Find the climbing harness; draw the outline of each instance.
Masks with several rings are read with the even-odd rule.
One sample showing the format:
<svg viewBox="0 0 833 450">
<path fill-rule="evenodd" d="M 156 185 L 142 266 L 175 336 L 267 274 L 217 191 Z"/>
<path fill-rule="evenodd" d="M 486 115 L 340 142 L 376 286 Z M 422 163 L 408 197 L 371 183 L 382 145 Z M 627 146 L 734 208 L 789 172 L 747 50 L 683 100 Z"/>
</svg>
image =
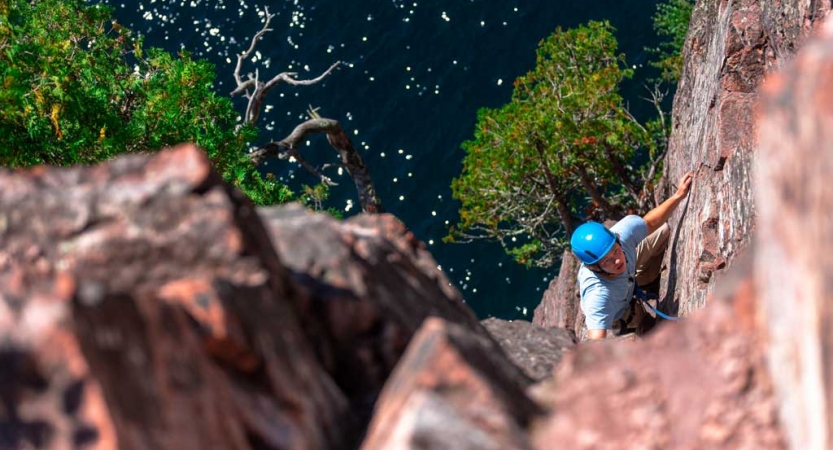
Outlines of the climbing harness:
<svg viewBox="0 0 833 450">
<path fill-rule="evenodd" d="M 681 317 L 676 317 L 668 315 L 662 312 L 655 308 L 649 303 L 648 299 L 658 299 L 658 295 L 654 294 L 650 294 L 637 287 L 634 290 L 634 297 L 645 305 L 651 310 L 658 316 L 666 320 L 673 321 L 678 321 L 684 319 Z"/>
<path fill-rule="evenodd" d="M 633 319 L 636 309 L 640 307 L 640 302 L 656 314 L 657 317 L 671 321 L 680 321 L 684 318 L 671 316 L 660 311 L 651 305 L 649 301 L 658 299 L 658 295 L 653 293 L 649 293 L 635 286 L 632 299 L 629 308 L 629 312 L 623 317 L 617 320 L 618 327 L 614 327 L 614 332 L 618 336 L 630 333 L 640 333 L 639 331 L 641 324 L 644 320 L 640 320 L 638 324 L 631 325 L 630 321 Z"/>
</svg>

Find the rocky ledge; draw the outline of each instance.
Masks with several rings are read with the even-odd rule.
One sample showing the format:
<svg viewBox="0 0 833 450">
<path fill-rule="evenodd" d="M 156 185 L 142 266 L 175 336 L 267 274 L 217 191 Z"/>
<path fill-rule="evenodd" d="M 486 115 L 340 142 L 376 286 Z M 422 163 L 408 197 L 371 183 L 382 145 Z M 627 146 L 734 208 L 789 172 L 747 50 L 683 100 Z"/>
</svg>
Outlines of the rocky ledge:
<svg viewBox="0 0 833 450">
<path fill-rule="evenodd" d="M 238 192 L 221 181 L 200 149 L 186 145 L 154 155 L 125 157 L 100 166 L 64 169 L 40 167 L 28 171 L 0 174 L 0 375 L 4 413 L 0 418 L 0 448 L 84 448 L 355 448 L 361 443 L 381 390 L 428 316 L 461 341 L 460 345 L 430 349 L 442 359 L 455 352 L 481 352 L 474 363 L 463 358 L 458 364 L 488 364 L 486 380 L 517 397 L 533 380 L 512 362 L 464 303 L 425 248 L 393 215 L 362 215 L 343 222 L 293 206 L 257 210 Z M 438 370 L 425 361 L 413 363 L 405 378 Z M 500 368 L 502 376 L 495 382 L 492 368 Z M 528 415 L 539 410 L 526 400 Z"/>
</svg>

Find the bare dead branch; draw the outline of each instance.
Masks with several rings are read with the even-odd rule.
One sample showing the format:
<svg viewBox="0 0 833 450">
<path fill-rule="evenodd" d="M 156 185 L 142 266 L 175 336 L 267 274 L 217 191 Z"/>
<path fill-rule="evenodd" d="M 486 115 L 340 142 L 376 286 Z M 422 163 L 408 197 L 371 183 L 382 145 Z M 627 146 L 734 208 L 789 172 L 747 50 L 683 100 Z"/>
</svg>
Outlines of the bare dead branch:
<svg viewBox="0 0 833 450">
<path fill-rule="evenodd" d="M 273 141 L 263 146 L 253 150 L 249 154 L 250 161 L 256 166 L 258 166 L 270 157 L 274 157 L 282 159 L 286 159 L 289 148 L 281 147 L 280 142 L 275 142 Z"/>
<path fill-rule="evenodd" d="M 256 86 L 256 79 L 250 79 L 242 83 L 238 83 L 238 87 L 230 93 L 230 96 L 233 97 L 248 90 L 248 89 L 252 88 Z M 246 97 L 250 99 L 250 94 L 246 93 Z"/>
<path fill-rule="evenodd" d="M 234 72 L 234 76 L 237 83 L 238 87 L 231 95 L 233 96 L 237 93 L 242 92 L 241 85 L 245 84 L 241 79 L 240 72 L 244 60 L 248 58 L 255 49 L 257 41 L 267 32 L 272 31 L 269 27 L 271 21 L 275 16 L 274 14 L 270 14 L 267 6 L 265 9 L 265 14 L 266 20 L 263 27 L 253 36 L 249 48 L 242 54 L 238 55 L 236 67 Z M 252 81 L 252 80 L 245 82 L 248 83 Z"/>
<path fill-rule="evenodd" d="M 346 167 L 342 164 L 335 163 L 337 164 L 330 163 L 326 163 L 328 164 L 324 164 L 321 168 L 321 171 L 327 170 L 334 167 L 337 168 L 346 169 Z"/>
<path fill-rule="evenodd" d="M 269 9 L 265 7 L 265 22 L 262 28 L 253 36 L 249 48 L 238 56 L 234 74 L 234 78 L 237 86 L 229 95 L 233 97 L 242 94 L 249 100 L 244 118 L 244 122 L 253 124 L 257 122 L 265 99 L 271 89 L 281 82 L 296 86 L 309 86 L 320 82 L 342 64 L 339 60 L 329 67 L 329 68 L 316 78 L 298 81 L 296 72 L 283 72 L 276 75 L 266 83 L 259 81 L 259 73 L 255 69 L 255 75 L 248 74 L 248 79 L 244 80 L 241 74 L 242 67 L 245 60 L 251 56 L 255 49 L 259 39 L 268 32 L 273 30 L 268 27 L 275 15 L 269 13 Z"/>
<path fill-rule="evenodd" d="M 295 127 L 291 134 L 279 142 L 271 142 L 257 149 L 249 155 L 251 160 L 257 166 L 269 157 L 293 158 L 307 170 L 327 185 L 333 186 L 337 185 L 332 180 L 303 158 L 298 151 L 300 142 L 309 134 L 325 134 L 330 144 L 341 155 L 341 166 L 346 169 L 353 179 L 356 186 L 363 212 L 382 212 L 382 208 L 366 166 L 337 121 L 320 117 L 316 109 L 310 108 L 309 114 L 311 119 Z M 343 63 L 337 61 L 315 79 L 298 80 L 296 72 L 284 72 L 276 75 L 266 83 L 261 82 L 257 69 L 253 77 L 250 72 L 245 81 L 241 75 L 243 63 L 255 50 L 258 41 L 266 32 L 273 31 L 269 27 L 274 15 L 265 7 L 265 24 L 253 37 L 247 50 L 238 55 L 234 76 L 237 85 L 230 96 L 242 94 L 249 100 L 243 122 L 254 125 L 259 118 L 265 98 L 274 87 L 281 82 L 296 86 L 308 86 L 321 82 Z M 325 164 L 324 168 L 333 167 Z"/>
<path fill-rule="evenodd" d="M 335 61 L 327 70 L 317 77 L 313 79 L 303 80 L 296 80 L 297 73 L 293 72 L 285 72 L 277 75 L 264 86 L 264 91 L 267 92 L 278 83 L 282 81 L 295 86 L 301 85 L 306 86 L 318 83 L 326 77 L 334 70 L 343 63 L 340 61 Z"/>
<path fill-rule="evenodd" d="M 341 158 L 341 163 L 354 181 L 359 196 L 359 200 L 363 211 L 378 213 L 383 212 L 381 202 L 376 192 L 368 171 L 360 156 L 341 127 L 338 121 L 320 117 L 315 110 L 309 110 L 311 119 L 296 126 L 289 136 L 278 142 L 271 142 L 250 154 L 250 158 L 254 164 L 259 165 L 268 157 L 288 153 L 294 156 L 299 161 L 304 161 L 297 152 L 300 143 L 308 136 L 314 134 L 325 134 L 330 144 L 339 154 Z M 323 181 L 323 175 L 311 166 L 304 166 Z"/>
<path fill-rule="evenodd" d="M 290 147 L 289 152 L 292 157 L 306 169 L 311 173 L 319 178 L 321 182 L 329 186 L 337 186 L 338 184 L 334 182 L 328 177 L 324 175 L 316 168 L 308 162 L 298 153 L 296 149 Z"/>
<path fill-rule="evenodd" d="M 265 83 L 260 82 L 257 77 L 253 80 L 249 80 L 232 92 L 232 95 L 253 87 L 254 91 L 250 94 L 246 93 L 249 100 L 246 113 L 246 121 L 253 124 L 258 120 L 264 100 L 273 87 L 282 81 L 292 85 L 301 85 L 306 86 L 318 83 L 329 75 L 334 70 L 342 64 L 339 60 L 333 64 L 323 73 L 314 79 L 304 80 L 296 80 L 297 73 L 293 72 L 284 72 L 279 74 L 272 78 L 269 82 Z"/>
</svg>

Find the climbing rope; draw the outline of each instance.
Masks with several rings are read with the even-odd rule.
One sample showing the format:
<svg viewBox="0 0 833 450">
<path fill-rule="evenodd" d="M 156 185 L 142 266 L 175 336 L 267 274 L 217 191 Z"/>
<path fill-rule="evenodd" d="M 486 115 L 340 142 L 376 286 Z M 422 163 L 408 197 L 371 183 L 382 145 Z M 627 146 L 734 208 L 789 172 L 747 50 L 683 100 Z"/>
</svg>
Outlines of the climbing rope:
<svg viewBox="0 0 833 450">
<path fill-rule="evenodd" d="M 652 306 L 648 301 L 648 293 L 647 293 L 641 289 L 637 288 L 634 291 L 634 297 L 641 301 L 658 316 L 666 320 L 673 321 L 679 321 L 683 319 L 682 317 L 676 317 L 668 315 L 660 311 Z M 653 295 L 651 298 L 658 299 L 658 296 Z"/>
</svg>

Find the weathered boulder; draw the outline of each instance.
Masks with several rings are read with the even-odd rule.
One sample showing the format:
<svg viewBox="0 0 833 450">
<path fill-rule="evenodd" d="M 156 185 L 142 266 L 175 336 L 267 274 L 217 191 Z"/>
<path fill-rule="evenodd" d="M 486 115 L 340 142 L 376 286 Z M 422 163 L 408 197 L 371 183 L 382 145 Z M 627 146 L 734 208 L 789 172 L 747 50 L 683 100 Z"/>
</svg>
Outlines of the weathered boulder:
<svg viewBox="0 0 833 450">
<path fill-rule="evenodd" d="M 674 231 L 665 262 L 669 270 L 662 286 L 663 306 L 667 311 L 684 315 L 703 307 L 707 296 L 714 288 L 715 274 L 723 272 L 751 241 L 757 207 L 753 190 L 752 167 L 757 147 L 754 114 L 760 83 L 768 73 L 789 61 L 817 23 L 830 11 L 831 3 L 793 0 L 766 1 L 744 0 L 735 1 L 703 0 L 696 3 L 683 54 L 685 63 L 675 98 L 672 115 L 673 127 L 665 167 L 666 195 L 673 191 L 671 184 L 688 171 L 695 171 L 694 185 L 688 199 L 670 219 Z"/>
<path fill-rule="evenodd" d="M 530 449 L 525 429 L 532 419 L 544 412 L 523 393 L 531 382 L 500 354 L 494 352 L 491 341 L 475 334 L 463 327 L 437 318 L 429 318 L 413 339 L 380 396 L 368 434 L 361 448 L 365 450 L 400 449 L 459 449 L 463 450 L 506 449 Z"/>
<path fill-rule="evenodd" d="M 781 415 L 793 449 L 833 449 L 833 430 L 830 419 L 833 415 L 833 326 L 833 188 L 830 184 L 833 174 L 833 22 L 829 18 L 818 39 L 802 48 L 796 59 L 784 70 L 766 83 L 759 132 L 760 147 L 756 175 L 756 198 L 758 203 L 755 278 L 769 337 L 768 358 L 781 402 Z"/>
<path fill-rule="evenodd" d="M 350 428 L 345 398 L 318 362 L 312 347 L 307 342 L 289 300 L 294 294 L 293 283 L 279 261 L 267 233 L 248 200 L 218 179 L 204 153 L 190 145 L 149 157 L 125 157 L 101 166 L 65 169 L 37 168 L 23 172 L 0 174 L 0 332 L 0 374 L 4 412 L 0 418 L 1 448 L 66 448 L 86 444 L 93 448 L 340 449 Z"/>
<path fill-rule="evenodd" d="M 494 318 L 490 318 L 481 322 L 489 332 L 497 341 L 514 364 L 523 370 L 525 374 L 536 381 L 548 378 L 552 375 L 553 368 L 557 366 L 565 352 L 575 347 L 577 341 L 576 334 L 571 330 L 562 328 L 542 327 L 526 321 L 521 320 L 507 321 Z"/>
<path fill-rule="evenodd" d="M 393 215 L 363 215 L 342 222 L 297 206 L 256 209 L 236 191 L 221 182 L 200 150 L 186 146 L 152 157 L 127 157 L 97 167 L 65 169 L 45 168 L 0 176 L 0 279 L 6 280 L 0 305 L 0 325 L 11 343 L 3 348 L 0 360 L 17 361 L 0 378 L 9 382 L 3 397 L 15 404 L 30 383 L 45 384 L 49 399 L 60 398 L 64 389 L 79 398 L 70 413 L 62 413 L 58 402 L 39 407 L 35 416 L 22 418 L 20 411 L 33 409 L 25 402 L 12 411 L 0 439 L 55 446 L 74 439 L 115 443 L 126 448 L 151 446 L 235 448 L 349 448 L 361 437 L 379 391 L 425 317 L 437 316 L 462 325 L 490 346 L 492 355 L 511 366 L 500 347 L 464 303 L 425 248 Z M 55 334 L 69 341 L 58 363 L 47 353 Z M 93 408 L 98 421 L 77 419 Z M 63 363 L 73 368 L 71 377 L 59 369 Z"/>
<path fill-rule="evenodd" d="M 260 208 L 258 212 L 267 225 L 280 258 L 297 284 L 299 294 L 293 298 L 303 324 L 303 330 L 336 382 L 354 402 L 370 406 L 413 336 L 426 317 L 435 316 L 463 325 L 474 333 L 488 339 L 489 335 L 442 272 L 422 242 L 416 239 L 397 218 L 389 214 L 359 215 L 341 222 L 326 214 L 313 213 L 299 205 L 282 207 Z"/>
</svg>

